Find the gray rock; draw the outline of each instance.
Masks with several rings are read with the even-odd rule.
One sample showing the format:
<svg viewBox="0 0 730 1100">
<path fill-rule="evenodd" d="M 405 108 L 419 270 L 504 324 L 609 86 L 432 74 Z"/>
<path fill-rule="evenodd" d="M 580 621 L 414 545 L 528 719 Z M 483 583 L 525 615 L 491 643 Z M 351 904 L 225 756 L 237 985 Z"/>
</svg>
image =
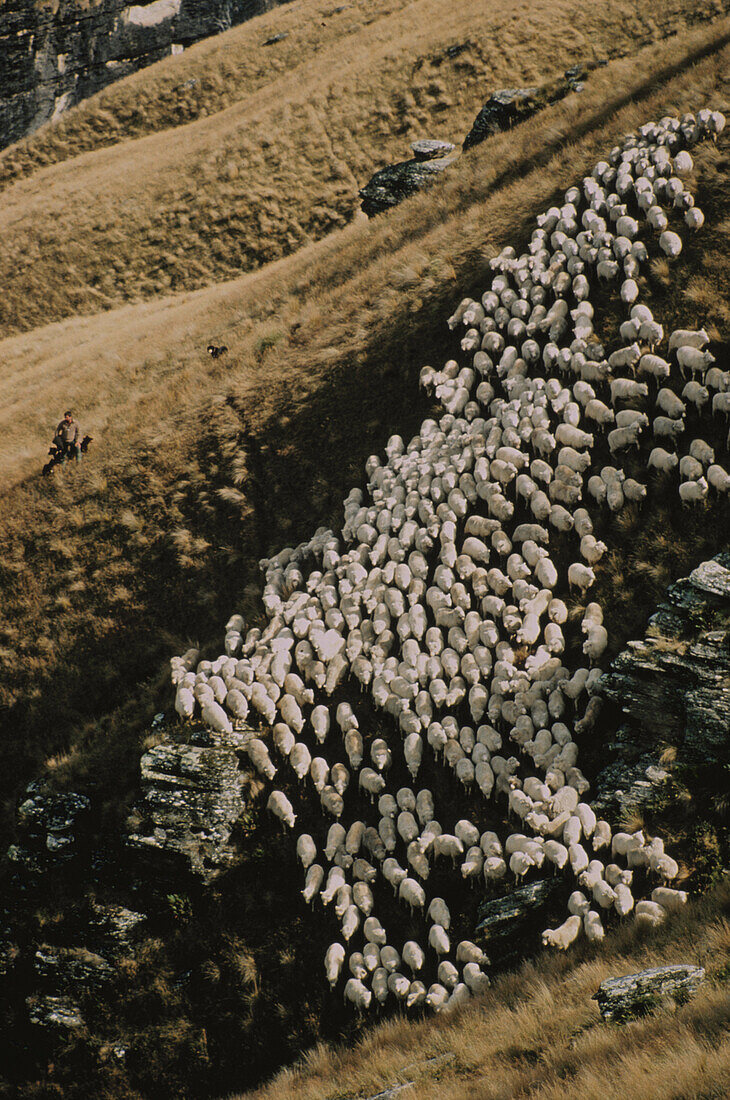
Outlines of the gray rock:
<svg viewBox="0 0 730 1100">
<path fill-rule="evenodd" d="M 247 774 L 241 771 L 236 748 L 253 733 L 240 732 L 224 737 L 204 733 L 200 739 L 209 742 L 204 745 L 165 743 L 154 747 L 141 758 L 141 779 L 143 798 L 140 808 L 142 827 L 127 839 L 132 850 L 145 856 L 155 876 L 166 869 L 174 876 L 184 870 L 207 884 L 236 862 L 236 850 L 229 842 L 233 826 L 246 806 L 241 791 Z"/>
<path fill-rule="evenodd" d="M 730 726 L 730 553 L 724 553 L 696 568 L 690 576 L 672 585 L 650 621 L 644 641 L 631 641 L 596 687 L 598 692 L 621 708 L 627 720 L 620 762 L 635 764 L 642 753 L 655 749 L 659 741 L 677 744 L 683 763 L 711 763 L 727 745 Z M 657 760 L 646 760 L 645 768 Z M 598 787 L 606 786 L 599 777 Z"/>
<path fill-rule="evenodd" d="M 528 88 L 502 89 L 493 93 L 480 110 L 472 126 L 463 143 L 463 149 L 466 150 L 484 141 L 487 137 L 506 130 L 529 117 L 546 104 L 540 96 L 540 90 L 537 86 Z"/>
<path fill-rule="evenodd" d="M 41 781 L 33 781 L 26 789 L 26 797 L 19 807 L 17 815 L 18 842 L 8 849 L 8 858 L 18 869 L 27 874 L 38 875 L 54 867 L 64 865 L 79 855 L 87 839 L 86 830 L 91 801 L 85 796 L 74 792 L 62 793 L 51 792 Z"/>
<path fill-rule="evenodd" d="M 601 984 L 593 999 L 597 1001 L 602 1017 L 607 1020 L 621 1019 L 640 1014 L 669 999 L 683 1002 L 699 988 L 705 977 L 705 972 L 703 968 L 687 964 L 678 964 L 649 969 L 640 972 L 606 980 Z"/>
<path fill-rule="evenodd" d="M 414 156 L 417 161 L 425 161 L 444 157 L 452 153 L 455 147 L 452 143 L 435 139 L 420 139 L 411 143 L 411 147 L 414 153 Z"/>
<path fill-rule="evenodd" d="M 502 132 L 527 119 L 543 108 L 563 98 L 570 93 L 583 91 L 585 79 L 594 68 L 605 65 L 606 61 L 590 60 L 573 66 L 566 70 L 563 78 L 535 87 L 504 89 L 493 92 L 479 112 L 463 144 L 464 151 L 482 142 L 491 135 Z"/>
<path fill-rule="evenodd" d="M 394 1098 L 401 1095 L 406 1090 L 410 1089 L 414 1086 L 414 1082 L 407 1082 L 400 1084 L 396 1084 L 368 1097 L 367 1100 L 394 1100 Z"/>
<path fill-rule="evenodd" d="M 34 969 L 40 981 L 53 988 L 53 992 L 61 994 L 79 990 L 86 992 L 91 989 L 97 989 L 114 978 L 114 968 L 101 956 L 83 948 L 45 947 L 36 951 L 34 959 Z"/>
<path fill-rule="evenodd" d="M 173 45 L 188 46 L 201 39 L 225 30 L 273 7 L 279 0 L 183 0 L 162 19 L 142 21 L 129 19 L 130 6 L 142 8 L 152 5 L 150 0 L 132 6 L 125 0 L 97 0 L 93 5 L 70 0 L 61 5 L 40 4 L 35 0 L 16 0 L 4 7 L 0 29 L 0 149 L 15 141 L 65 110 L 117 80 L 171 54 Z"/>
<path fill-rule="evenodd" d="M 362 210 L 370 217 L 388 210 L 419 191 L 433 184 L 440 175 L 453 161 L 449 158 L 440 157 L 436 159 L 424 160 L 414 159 L 387 166 L 375 173 L 364 187 L 359 190 Z"/>
<path fill-rule="evenodd" d="M 84 1021 L 78 1005 L 70 997 L 54 996 L 29 997 L 27 1002 L 30 1024 L 46 1029 L 66 1032 L 79 1030 L 84 1027 Z"/>
<path fill-rule="evenodd" d="M 526 943 L 530 941 L 539 942 L 538 934 L 544 926 L 544 912 L 549 903 L 561 893 L 565 893 L 565 883 L 558 877 L 549 879 L 540 879 L 518 888 L 502 897 L 483 901 L 479 906 L 475 934 L 480 942 L 485 941 L 487 950 L 493 946 L 496 950 L 491 961 L 496 964 L 511 960 L 514 956 L 524 954 Z"/>
<path fill-rule="evenodd" d="M 89 920 L 89 928 L 94 938 L 106 952 L 114 954 L 129 952 L 147 919 L 146 914 L 128 909 L 122 906 L 93 904 Z"/>
</svg>

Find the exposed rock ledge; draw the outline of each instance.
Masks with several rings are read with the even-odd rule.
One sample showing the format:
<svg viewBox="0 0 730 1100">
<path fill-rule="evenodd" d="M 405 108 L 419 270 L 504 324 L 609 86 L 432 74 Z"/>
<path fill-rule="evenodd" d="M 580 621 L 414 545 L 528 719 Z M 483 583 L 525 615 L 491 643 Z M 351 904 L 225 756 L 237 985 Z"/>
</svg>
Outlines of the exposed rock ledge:
<svg viewBox="0 0 730 1100">
<path fill-rule="evenodd" d="M 236 850 L 229 842 L 234 825 L 245 809 L 244 789 L 249 774 L 241 770 L 238 752 L 254 733 L 250 729 L 222 736 L 206 731 L 192 732 L 189 742 L 165 742 L 149 750 L 141 759 L 141 782 L 143 794 L 137 830 L 127 839 L 130 848 L 146 857 L 154 865 L 156 875 L 167 869 L 173 878 L 187 871 L 206 885 L 236 862 Z"/>
<path fill-rule="evenodd" d="M 599 693 L 619 707 L 626 718 L 610 748 L 614 761 L 598 775 L 594 805 L 601 809 L 617 809 L 651 799 L 655 786 L 667 775 L 659 765 L 661 746 L 668 743 L 677 746 L 678 758 L 689 764 L 712 763 L 730 743 L 730 551 L 697 566 L 690 576 L 673 584 L 650 620 L 644 641 L 631 641 L 598 684 Z"/>
<path fill-rule="evenodd" d="M 705 977 L 705 969 L 683 963 L 645 970 L 641 972 L 603 981 L 594 997 L 605 1020 L 619 1020 L 643 1013 L 665 1001 L 683 1002 L 699 988 Z"/>
</svg>

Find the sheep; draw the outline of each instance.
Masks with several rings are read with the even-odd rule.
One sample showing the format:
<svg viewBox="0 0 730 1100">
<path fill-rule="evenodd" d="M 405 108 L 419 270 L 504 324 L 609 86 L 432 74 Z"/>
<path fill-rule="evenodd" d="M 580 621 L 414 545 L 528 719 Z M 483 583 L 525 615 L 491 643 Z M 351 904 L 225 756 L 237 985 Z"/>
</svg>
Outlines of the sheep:
<svg viewBox="0 0 730 1100">
<path fill-rule="evenodd" d="M 362 981 L 353 977 L 346 982 L 344 996 L 346 1000 L 353 1004 L 357 1009 L 361 1010 L 369 1008 L 372 998 L 372 992 L 364 985 Z"/>
<path fill-rule="evenodd" d="M 608 822 L 603 820 L 599 820 L 596 825 L 592 839 L 592 845 L 594 853 L 608 846 L 612 842 L 611 828 Z"/>
<path fill-rule="evenodd" d="M 280 791 L 272 791 L 267 802 L 267 809 L 289 827 L 292 828 L 296 820 L 296 816 L 291 803 L 287 797 Z M 312 857 L 316 855 L 316 850 Z"/>
<path fill-rule="evenodd" d="M 632 400 L 648 397 L 648 387 L 646 383 L 636 382 L 630 379 L 624 378 L 616 378 L 610 384 L 610 388 L 611 402 L 614 407 L 618 400 Z"/>
<path fill-rule="evenodd" d="M 659 246 L 668 258 L 675 259 L 680 253 L 682 249 L 682 240 L 674 231 L 666 230 L 660 234 L 659 241 Z"/>
<path fill-rule="evenodd" d="M 702 350 L 710 342 L 710 337 L 704 329 L 698 330 L 674 330 L 669 337 L 668 348 L 670 352 L 682 346 L 687 346 L 696 348 Z"/>
<path fill-rule="evenodd" d="M 679 495 L 683 505 L 691 505 L 701 503 L 706 499 L 708 491 L 708 484 L 705 478 L 702 477 L 697 480 L 686 481 L 679 485 Z"/>
<path fill-rule="evenodd" d="M 678 466 L 679 459 L 676 454 L 668 452 L 660 447 L 657 447 L 652 449 L 648 459 L 648 469 L 655 469 L 661 473 L 668 473 Z"/>
<path fill-rule="evenodd" d="M 679 873 L 679 867 L 677 862 L 671 857 L 663 853 L 656 856 L 650 856 L 650 866 L 651 870 L 666 882 L 675 879 Z"/>
<path fill-rule="evenodd" d="M 310 834 L 301 834 L 298 838 L 296 848 L 296 853 L 305 871 L 310 867 L 316 858 L 317 852 L 316 844 Z"/>
<path fill-rule="evenodd" d="M 686 415 L 686 406 L 682 400 L 669 388 L 663 388 L 659 390 L 655 403 L 655 406 L 659 409 L 667 416 L 673 419 L 680 419 Z"/>
<path fill-rule="evenodd" d="M 345 957 L 345 948 L 338 941 L 329 946 L 325 954 L 324 962 L 326 977 L 331 989 L 336 985 L 341 972 Z"/>
<path fill-rule="evenodd" d="M 312 864 L 307 871 L 305 878 L 305 886 L 301 892 L 305 902 L 312 903 L 314 899 L 319 893 L 324 877 L 324 869 L 318 864 Z"/>
<path fill-rule="evenodd" d="M 680 478 L 684 481 L 693 480 L 697 480 L 703 475 L 704 469 L 701 462 L 689 454 L 682 457 L 679 462 L 679 468 Z"/>
<path fill-rule="evenodd" d="M 669 377 L 671 370 L 670 364 L 661 357 L 651 354 L 646 354 L 641 357 L 637 367 L 637 375 L 648 374 L 656 380 L 667 378 Z"/>
<path fill-rule="evenodd" d="M 655 927 L 662 923 L 666 917 L 666 909 L 661 905 L 652 901 L 639 901 L 635 907 L 635 915 L 636 923 L 642 926 L 649 927 Z"/>
<path fill-rule="evenodd" d="M 578 588 L 582 595 L 595 583 L 595 575 L 592 569 L 581 562 L 573 562 L 568 569 L 568 580 L 570 589 Z"/>
<path fill-rule="evenodd" d="M 682 397 L 688 402 L 694 405 L 698 413 L 701 413 L 710 398 L 709 389 L 693 379 L 686 383 L 682 391 Z"/>
<path fill-rule="evenodd" d="M 652 427 L 655 438 L 669 438 L 675 440 L 685 431 L 685 423 L 683 419 L 678 420 L 672 419 L 666 416 L 658 416 L 653 421 Z"/>
<path fill-rule="evenodd" d="M 609 424 L 614 423 L 615 415 L 613 410 L 608 408 L 603 402 L 595 398 L 588 401 L 585 407 L 585 414 L 586 418 L 594 421 L 600 428 L 604 428 Z"/>
<path fill-rule="evenodd" d="M 270 758 L 266 744 L 260 738 L 252 738 L 246 743 L 245 748 L 251 762 L 258 771 L 268 779 L 273 779 L 277 770 Z"/>
<path fill-rule="evenodd" d="M 730 392 L 725 391 L 716 393 L 713 397 L 712 402 L 712 411 L 713 415 L 720 414 L 730 418 Z"/>
<path fill-rule="evenodd" d="M 359 777 L 359 787 L 369 795 L 371 803 L 373 802 L 377 794 L 385 788 L 385 781 L 382 776 L 369 767 L 361 769 Z"/>
<path fill-rule="evenodd" d="M 624 450 L 631 446 L 639 447 L 639 437 L 641 433 L 641 426 L 638 422 L 628 426 L 616 428 L 608 433 L 608 443 L 611 454 Z"/>
<path fill-rule="evenodd" d="M 411 912 L 415 908 L 423 909 L 425 902 L 425 892 L 418 882 L 411 878 L 407 877 L 399 883 L 398 894 L 400 900 L 409 906 Z"/>
<path fill-rule="evenodd" d="M 328 785 L 323 788 L 320 797 L 321 805 L 324 811 L 337 819 L 342 815 L 344 808 L 344 803 L 341 795 L 332 786 Z"/>
<path fill-rule="evenodd" d="M 543 946 L 550 946 L 564 951 L 577 939 L 583 926 L 581 916 L 574 914 L 568 917 L 564 923 L 555 929 L 547 929 L 542 932 L 542 940 Z"/>
<path fill-rule="evenodd" d="M 211 697 L 201 699 L 201 715 L 204 722 L 207 727 L 217 732 L 224 733 L 228 733 L 232 732 L 232 725 L 230 719 L 223 708 Z"/>
<path fill-rule="evenodd" d="M 683 375 L 688 371 L 693 377 L 696 372 L 704 376 L 705 372 L 715 361 L 715 357 L 708 351 L 702 351 L 695 347 L 686 345 L 682 345 L 677 348 L 677 361 Z"/>
<path fill-rule="evenodd" d="M 434 983 L 429 988 L 426 998 L 426 1002 L 427 1006 L 436 1012 L 442 1011 L 448 1002 L 449 998 L 448 990 L 440 983 Z"/>
<path fill-rule="evenodd" d="M 555 434 L 556 443 L 563 445 L 570 446 L 578 450 L 592 449 L 594 442 L 594 436 L 578 428 L 566 423 L 561 423 L 557 428 Z"/>
<path fill-rule="evenodd" d="M 608 359 L 608 364 L 611 370 L 625 369 L 634 367 L 641 357 L 641 350 L 638 343 L 635 342 L 628 347 L 618 349 L 611 354 Z"/>
<path fill-rule="evenodd" d="M 718 494 L 726 494 L 730 493 L 730 476 L 721 465 L 712 464 L 708 467 L 706 477 L 709 486 L 713 488 Z"/>
</svg>

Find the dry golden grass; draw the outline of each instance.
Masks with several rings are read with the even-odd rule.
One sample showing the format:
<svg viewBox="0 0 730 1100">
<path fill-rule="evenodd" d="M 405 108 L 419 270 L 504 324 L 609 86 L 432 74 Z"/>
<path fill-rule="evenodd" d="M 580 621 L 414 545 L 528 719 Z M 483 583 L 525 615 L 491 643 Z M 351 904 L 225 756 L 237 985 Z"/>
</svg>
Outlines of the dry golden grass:
<svg viewBox="0 0 730 1100">
<path fill-rule="evenodd" d="M 503 15 L 496 6 L 463 5 L 458 13 L 437 5 L 410 0 L 354 0 L 340 9 L 320 0 L 299 0 L 200 43 L 184 53 L 115 84 L 2 153 L 0 157 L 0 187 L 46 166 L 86 152 L 211 116 L 251 96 L 283 74 L 293 73 L 309 60 L 336 52 L 338 61 L 365 43 L 376 64 L 382 60 L 382 44 L 390 44 L 386 57 L 391 66 L 402 43 L 432 46 L 432 53 L 419 52 L 402 74 L 403 83 L 390 87 L 402 112 L 417 126 L 430 120 L 428 82 L 444 82 L 448 94 L 460 100 L 476 78 L 495 78 L 502 50 L 512 78 L 544 80 L 546 55 L 558 66 L 552 51 L 570 49 L 580 60 L 619 53 L 718 15 L 728 8 L 722 0 L 689 4 L 682 0 L 656 5 L 649 11 L 629 2 L 605 11 L 598 24 L 592 12 L 572 27 L 561 24 L 568 6 L 551 0 L 546 12 L 557 25 L 530 45 L 535 5 L 522 4 Z M 443 66 L 446 48 L 467 45 L 449 65 Z M 262 44 L 274 32 L 288 35 L 272 49 Z M 598 26 L 599 41 L 592 37 Z"/>
<path fill-rule="evenodd" d="M 486 95 L 495 87 L 544 81 L 577 61 L 616 56 L 727 8 L 717 0 L 660 0 L 649 12 L 641 0 L 599 0 L 588 7 L 577 0 L 556 0 L 544 5 L 521 0 L 507 11 L 496 0 L 455 6 L 443 0 L 420 0 L 392 10 L 388 3 L 360 18 L 344 13 L 317 35 L 314 3 L 279 9 L 231 31 L 217 43 L 202 43 L 182 55 L 101 94 L 54 126 L 26 140 L 27 153 L 58 141 L 74 159 L 35 171 L 4 190 L 0 226 L 4 246 L 0 258 L 0 334 L 26 330 L 44 322 L 228 279 L 291 253 L 350 221 L 358 208 L 357 190 L 377 167 L 408 155 L 408 142 L 425 134 L 461 142 Z M 228 91 L 199 109 L 207 115 L 169 131 L 172 113 L 164 95 L 156 110 L 131 101 L 143 86 L 152 101 L 159 81 L 214 83 L 224 90 L 236 83 L 230 74 L 263 54 L 240 98 L 227 107 Z M 292 29 L 282 56 L 258 45 L 269 24 Z M 151 119 L 143 137 L 129 141 L 128 109 Z M 102 134 L 120 129 L 126 138 L 105 149 Z M 468 42 L 467 50 L 450 59 L 445 52 L 449 45 Z M 0 157 L 0 165 L 13 162 L 18 153 L 12 149 Z"/>
<path fill-rule="evenodd" d="M 396 431 L 408 436 L 429 407 L 416 388 L 419 368 L 451 357 L 457 344 L 443 322 L 462 295 L 482 291 L 489 259 L 503 244 L 524 242 L 536 215 L 595 163 L 623 133 L 662 113 L 730 104 L 730 20 L 724 18 L 615 62 L 592 76 L 585 90 L 469 153 L 440 185 L 372 223 L 358 221 L 236 280 L 84 317 L 73 317 L 0 341 L 0 432 L 5 440 L 3 526 L 0 535 L 0 696 L 5 730 L 0 749 L 5 828 L 21 784 L 42 767 L 55 784 L 91 792 L 102 832 L 118 837 L 137 786 L 139 754 L 150 741 L 149 716 L 171 707 L 166 659 L 196 640 L 213 656 L 220 647 L 220 625 L 234 608 L 259 615 L 257 558 L 340 518 L 343 494 L 362 481 L 364 458 Z M 121 1086 L 93 1084 L 86 1062 L 66 1063 L 66 1096 L 130 1095 L 130 1079 L 143 1095 L 202 1095 L 213 1081 L 240 1088 L 242 1049 L 250 1082 L 321 1036 L 358 1030 L 311 977 L 321 965 L 322 927 L 302 911 L 294 872 L 275 880 L 271 870 L 289 866 L 288 842 L 263 823 L 245 838 L 251 848 L 235 882 L 169 944 L 148 943 L 116 1006 L 85 1005 L 98 1034 L 132 1037 L 135 1061 Z M 712 1020 L 720 1018 L 713 990 L 671 1019 L 690 1051 L 682 1067 L 673 1066 L 660 1017 L 619 1032 L 599 1026 L 590 994 L 605 973 L 674 957 L 671 942 L 692 959 L 727 951 L 727 936 L 708 909 L 693 944 L 682 917 L 655 940 L 613 939 L 614 952 L 547 960 L 499 984 L 499 998 L 445 1026 L 393 1024 L 368 1040 L 354 1062 L 326 1050 L 310 1055 L 308 1076 L 293 1072 L 276 1086 L 279 1096 L 366 1096 L 403 1066 L 458 1049 L 457 1058 L 423 1071 L 422 1096 L 561 1096 L 578 1081 L 587 1096 L 645 1081 L 648 1052 L 677 1074 L 687 1095 L 710 1072 L 722 1083 L 724 1048 L 702 1060 Z M 657 486 L 651 504 L 608 524 L 614 549 L 598 579 L 615 645 L 643 629 L 647 612 L 666 584 L 727 541 L 728 510 L 685 513 L 676 506 L 676 488 Z M 730 295 L 728 260 L 730 133 L 697 148 L 695 185 L 708 222 L 677 264 L 647 275 L 646 296 L 667 325 L 705 322 L 723 334 Z M 127 169 L 122 145 L 36 173 L 7 190 L 5 198 L 36 191 L 34 214 L 63 210 L 63 200 L 87 181 Z M 37 476 L 49 430 L 69 403 L 96 439 L 87 461 L 49 483 Z M 536 81 L 558 69 L 556 34 L 512 44 L 504 70 Z M 174 167 L 171 145 L 200 151 L 218 132 L 212 119 L 167 135 L 164 155 Z M 155 135 L 126 145 L 130 168 L 147 170 Z M 66 208 L 65 241 L 88 232 L 87 212 L 78 205 Z M 372 35 L 427 10 L 416 3 L 364 29 Z M 403 145 L 373 123 L 371 149 L 388 158 Z M 135 218 L 124 224 L 110 211 L 120 249 L 134 248 Z M 629 4 L 619 9 L 636 33 L 645 34 L 651 18 Z M 49 267 L 42 270 L 29 309 L 41 316 Z M 613 1035 L 636 1036 L 619 1070 Z M 204 352 L 209 339 L 229 345 L 228 356 L 212 362 Z M 192 966 L 194 992 L 181 992 L 176 975 Z M 136 183 L 112 180 L 115 195 L 137 196 Z M 297 13 L 294 7 L 269 14 L 272 29 Z M 240 32 L 203 45 L 212 57 Z M 241 938 L 224 951 L 217 941 L 233 927 Z M 708 836 L 708 867 L 717 867 L 716 837 Z M 68 309 L 63 295 L 51 305 L 51 317 Z M 613 324 L 615 308 L 607 297 L 600 309 Z M 556 1002 L 545 991 L 563 980 Z M 504 64 L 491 42 L 486 58 Z M 200 1050 L 207 1029 L 211 1061 Z M 123 83 L 107 94 L 132 95 Z"/>
<path fill-rule="evenodd" d="M 352 1051 L 319 1045 L 296 1066 L 278 1075 L 270 1085 L 236 1098 L 244 1100 L 340 1100 L 371 1095 L 397 1083 L 414 1082 L 403 1094 L 416 1100 L 505 1100 L 522 1095 L 547 1100 L 624 1100 L 628 1097 L 654 1100 L 697 1100 L 701 1097 L 725 1097 L 730 1089 L 730 999 L 728 988 L 730 889 L 727 885 L 670 921 L 670 925 L 653 936 L 621 929 L 596 950 L 585 948 L 566 958 L 543 957 L 496 981 L 489 993 L 456 1016 L 431 1018 L 419 1023 L 397 1018 L 372 1030 Z M 650 967 L 679 962 L 705 966 L 708 982 L 695 998 L 675 1011 L 665 1006 L 643 1018 L 621 1025 L 603 1023 L 592 997 L 603 979 Z"/>
<path fill-rule="evenodd" d="M 133 791 L 139 745 L 150 713 L 169 704 L 160 661 L 192 640 L 212 638 L 235 604 L 257 615 L 257 557 L 310 533 L 313 520 L 337 523 L 339 500 L 361 478 L 364 458 L 394 432 L 415 429 L 427 405 L 417 395 L 417 373 L 424 362 L 449 358 L 454 344 L 443 323 L 458 298 L 483 286 L 488 257 L 508 242 L 524 239 L 536 212 L 593 165 L 620 136 L 650 116 L 729 101 L 727 40 L 728 19 L 600 69 L 582 95 L 569 97 L 507 135 L 492 139 L 463 158 L 456 173 L 384 218 L 351 226 L 265 269 L 220 286 L 88 318 L 75 318 L 1 342 L 0 423 L 6 444 L 2 582 L 6 623 L 0 633 L 0 700 L 9 709 L 8 796 L 46 757 L 69 751 L 69 765 L 54 772 L 63 783 L 92 782 L 113 801 L 121 787 Z M 682 514 L 665 492 L 653 510 L 635 512 L 611 534 L 618 547 L 600 577 L 600 597 L 610 593 L 616 646 L 643 627 L 642 618 L 664 585 L 721 544 L 724 512 Z M 649 286 L 665 324 L 698 320 L 718 324 L 729 299 L 725 232 L 713 232 L 730 214 L 726 170 L 728 136 L 697 150 L 698 179 L 709 223 L 686 254 L 698 278 L 712 279 L 713 293 L 702 313 L 689 312 L 679 267 L 669 287 Z M 70 403 L 96 439 L 88 460 L 49 484 L 27 474 L 41 464 L 48 432 Z M 231 348 L 226 358 L 212 362 L 203 350 L 211 338 Z"/>
</svg>

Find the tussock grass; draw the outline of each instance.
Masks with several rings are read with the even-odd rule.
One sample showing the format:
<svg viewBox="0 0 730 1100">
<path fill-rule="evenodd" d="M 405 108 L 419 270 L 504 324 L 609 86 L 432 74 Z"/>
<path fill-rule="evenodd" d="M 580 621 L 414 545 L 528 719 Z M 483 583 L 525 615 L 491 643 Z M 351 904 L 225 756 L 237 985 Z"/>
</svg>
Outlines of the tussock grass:
<svg viewBox="0 0 730 1100">
<path fill-rule="evenodd" d="M 538 1097 L 542 1100 L 621 1098 L 644 1096 L 653 1100 L 724 1095 L 730 1087 L 730 999 L 728 995 L 727 959 L 730 948 L 730 890 L 726 884 L 649 936 L 627 928 L 610 936 L 598 950 L 582 947 L 567 957 L 544 956 L 496 980 L 488 994 L 453 1017 L 441 1016 L 418 1023 L 398 1018 L 375 1028 L 351 1050 L 320 1045 L 264 1088 L 238 1096 L 235 1100 L 344 1100 L 374 1094 L 396 1083 L 414 1082 L 404 1094 L 416 1100 L 496 1100 L 519 1096 Z M 592 998 L 601 981 L 609 977 L 676 962 L 705 966 L 708 981 L 695 998 L 675 1011 L 665 1006 L 645 1017 L 623 1025 L 604 1024 Z"/>
<path fill-rule="evenodd" d="M 0 221 L 3 249 L 0 258 L 0 334 L 27 330 L 45 322 L 222 281 L 292 253 L 351 221 L 359 207 L 357 192 L 375 169 L 408 155 L 408 142 L 425 134 L 461 142 L 485 97 L 496 87 L 543 81 L 579 60 L 615 56 L 720 12 L 716 0 L 661 0 L 649 14 L 640 0 L 601 0 L 587 7 L 576 0 L 556 0 L 538 5 L 522 0 L 506 12 L 496 0 L 452 5 L 443 0 L 423 0 L 391 9 L 389 1 L 353 22 L 337 17 L 321 39 L 313 31 L 315 3 L 285 8 L 228 32 L 219 44 L 201 43 L 184 56 L 180 72 L 174 58 L 106 91 L 79 108 L 62 121 L 63 130 L 45 129 L 22 145 L 29 152 L 51 141 L 67 142 L 72 159 L 33 173 L 4 190 Z M 157 81 L 213 83 L 224 88 L 238 85 L 226 67 L 231 64 L 244 70 L 262 53 L 240 99 L 201 106 L 201 118 L 169 131 L 171 110 L 164 95 L 153 108 Z M 265 25 L 292 26 L 290 61 L 258 46 Z M 145 118 L 145 102 L 128 106 L 139 88 L 147 88 L 150 125 L 137 140 L 128 141 L 128 113 Z M 106 148 L 99 134 L 122 127 L 126 138 Z M 451 59 L 445 54 L 448 45 L 468 42 L 468 49 Z M 14 163 L 19 154 L 12 150 L 0 156 L 0 165 Z M 94 143 L 74 138 L 78 130 L 88 138 L 88 128 L 97 135 Z"/>
<path fill-rule="evenodd" d="M 170 704 L 157 669 L 168 652 L 212 636 L 237 602 L 247 614 L 257 614 L 257 558 L 309 533 L 313 517 L 336 524 L 341 497 L 362 477 L 363 459 L 393 432 L 414 430 L 428 406 L 417 394 L 417 373 L 424 362 L 448 359 L 456 344 L 443 322 L 462 294 L 481 291 L 489 257 L 504 244 L 525 238 L 535 214 L 599 159 L 623 132 L 667 110 L 728 103 L 727 48 L 711 51 L 729 33 L 730 21 L 716 25 L 611 64 L 581 96 L 569 97 L 509 134 L 492 139 L 463 158 L 458 174 L 375 222 L 353 225 L 285 260 L 226 285 L 43 328 L 0 343 L 7 381 L 0 381 L 0 421 L 11 455 L 4 468 L 3 588 L 8 591 L 0 696 L 9 716 L 7 799 L 45 756 L 70 751 L 73 767 L 57 774 L 60 782 L 91 782 L 114 803 L 121 785 L 133 790 L 139 741 L 151 711 Z M 723 511 L 683 512 L 669 487 L 650 510 L 639 511 L 601 575 L 599 596 L 616 611 L 611 631 L 617 646 L 637 630 L 665 583 L 717 548 L 723 538 Z M 715 292 L 702 319 L 718 325 L 730 296 L 724 261 L 727 237 L 712 228 L 730 215 L 726 172 L 727 134 L 716 147 L 698 149 L 697 174 L 709 220 L 694 250 L 698 277 L 712 279 Z M 64 471 L 52 484 L 23 476 L 43 458 L 43 435 L 70 403 L 96 439 L 87 463 Z M 682 273 L 678 268 L 668 290 L 656 290 L 658 311 L 667 324 L 688 321 Z M 230 353 L 212 362 L 203 351 L 210 337 L 227 343 Z M 638 565 L 648 560 L 655 575 L 650 585 Z M 110 725 L 97 716 L 122 708 Z"/>
<path fill-rule="evenodd" d="M 149 716 L 171 708 L 166 659 L 198 640 L 208 656 L 218 654 L 221 622 L 236 608 L 254 620 L 259 613 L 257 558 L 311 534 L 313 523 L 338 523 L 343 495 L 363 478 L 363 461 L 396 431 L 408 437 L 430 407 L 416 387 L 419 368 L 451 357 L 458 345 L 443 323 L 461 296 L 483 291 L 488 259 L 505 244 L 525 241 L 536 215 L 599 160 L 621 135 L 652 116 L 730 102 L 730 21 L 723 19 L 598 69 L 584 91 L 469 153 L 439 186 L 375 221 L 353 223 L 235 280 L 46 326 L 0 340 L 0 429 L 6 444 L 0 559 L 4 620 L 0 630 L 0 695 L 5 733 L 0 748 L 4 830 L 11 829 L 15 798 L 25 780 L 43 767 L 55 785 L 92 793 L 100 835 L 118 836 L 136 791 L 139 754 L 150 742 Z M 84 1004 L 96 1042 L 131 1041 L 127 1077 L 110 1060 L 91 1069 L 85 1047 L 69 1054 L 51 1086 L 68 1095 L 197 1095 L 257 1080 L 322 1037 L 356 1036 L 361 1028 L 320 986 L 323 924 L 302 909 L 290 844 L 268 822 L 249 824 L 239 837 L 247 858 L 219 894 L 169 902 L 177 930 L 148 940 L 113 1005 Z M 500 980 L 504 1004 L 470 1020 L 461 1056 L 441 1063 L 438 1082 L 423 1076 L 424 1095 L 514 1095 L 544 1087 L 557 1091 L 590 1067 L 572 1052 L 574 1039 L 599 1067 L 602 1029 L 578 1031 L 595 1020 L 595 1006 L 578 1009 L 576 1030 L 547 992 L 563 974 L 568 1013 L 576 974 L 595 988 L 604 963 L 585 952 L 574 960 L 546 959 L 522 978 Z M 727 511 L 683 512 L 673 486 L 660 486 L 650 505 L 607 523 L 615 549 L 599 576 L 599 599 L 611 609 L 609 627 L 616 646 L 639 631 L 663 585 L 718 549 L 727 536 Z M 730 136 L 696 150 L 697 195 L 708 221 L 679 264 L 647 278 L 646 297 L 666 324 L 709 323 L 722 333 L 730 296 L 727 266 Z M 308 1061 L 326 1095 L 366 1095 L 395 1068 L 453 1051 L 454 1032 L 441 1021 L 441 1028 L 394 1023 L 366 1049 L 369 1062 L 339 1079 L 340 1055 L 316 1049 Z M 70 404 L 96 439 L 87 461 L 48 484 L 37 476 L 48 430 Z M 13 185 L 5 197 L 46 186 L 50 208 L 99 157 L 107 172 L 126 163 L 121 146 L 112 155 L 100 149 Z M 650 941 L 614 938 L 626 968 L 661 957 L 682 921 Z M 492 1014 L 505 1010 L 494 1030 L 515 1074 L 501 1092 L 487 1093 L 498 1046 L 488 1046 Z M 531 41 L 536 78 L 553 72 L 552 38 Z M 85 210 L 67 208 L 67 230 L 81 239 L 88 229 Z M 536 1076 L 549 1054 L 539 1026 L 547 1015 L 555 1056 L 545 1077 Z M 209 339 L 227 344 L 230 353 L 212 362 L 204 352 Z M 714 1002 L 698 1001 L 708 1021 L 720 1018 Z M 38 928 L 56 920 L 52 898 Z M 131 166 L 141 145 L 152 137 L 127 144 Z M 706 1034 L 687 1030 L 688 1050 Z M 185 149 L 185 127 L 170 138 Z M 707 836 L 708 865 L 717 836 Z"/>
</svg>

